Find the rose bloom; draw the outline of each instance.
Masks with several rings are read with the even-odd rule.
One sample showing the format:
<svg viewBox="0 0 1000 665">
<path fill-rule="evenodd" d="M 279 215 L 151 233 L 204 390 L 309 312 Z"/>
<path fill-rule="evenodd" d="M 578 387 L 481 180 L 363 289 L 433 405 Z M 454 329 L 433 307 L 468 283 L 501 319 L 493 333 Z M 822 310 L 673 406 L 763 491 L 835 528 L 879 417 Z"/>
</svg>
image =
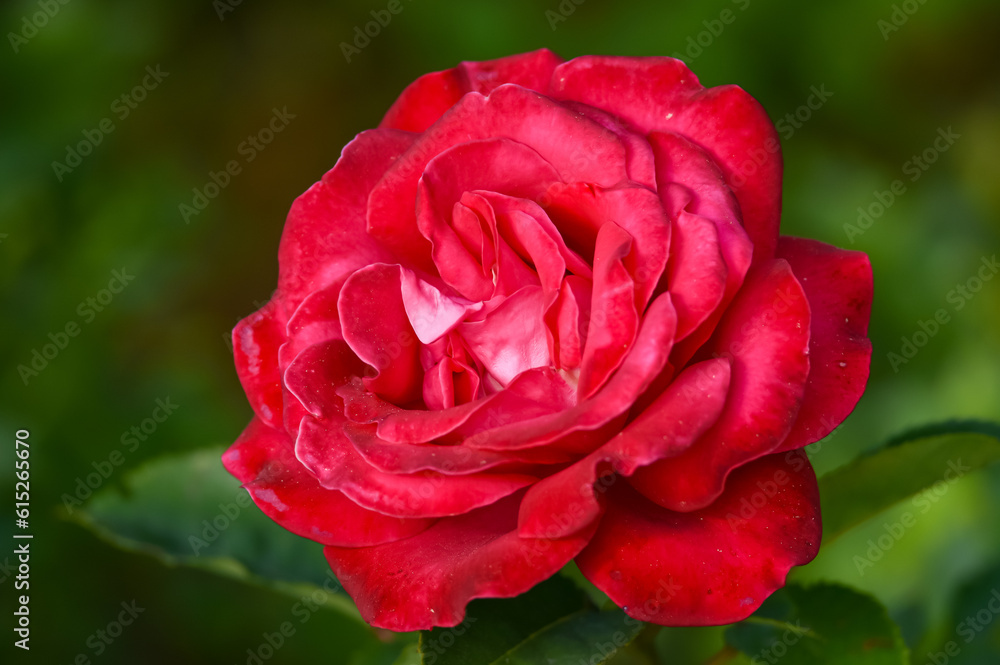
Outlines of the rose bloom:
<svg viewBox="0 0 1000 665">
<path fill-rule="evenodd" d="M 818 550 L 821 534 L 817 481 L 802 447 L 829 434 L 853 409 L 867 382 L 871 348 L 866 335 L 873 290 L 868 257 L 803 238 L 779 237 L 782 163 L 776 130 L 761 106 L 738 86 L 705 87 L 675 58 L 581 57 L 567 61 L 542 50 L 424 75 L 406 88 L 378 126 L 347 144 L 334 168 L 293 203 L 280 241 L 278 288 L 269 304 L 239 323 L 233 334 L 237 370 L 256 417 L 222 459 L 264 512 L 287 530 L 323 544 L 330 566 L 369 624 L 398 631 L 457 625 L 473 598 L 516 596 L 575 561 L 582 573 L 631 616 L 664 625 L 724 624 L 745 618 Z"/>
</svg>

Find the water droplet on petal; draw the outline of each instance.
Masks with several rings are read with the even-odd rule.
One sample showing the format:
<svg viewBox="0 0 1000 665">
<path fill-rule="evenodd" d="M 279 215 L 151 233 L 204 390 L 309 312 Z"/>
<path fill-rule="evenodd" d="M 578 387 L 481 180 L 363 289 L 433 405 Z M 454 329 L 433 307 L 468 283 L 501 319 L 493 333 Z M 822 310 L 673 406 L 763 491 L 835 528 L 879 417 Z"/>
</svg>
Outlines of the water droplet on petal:
<svg viewBox="0 0 1000 665">
<path fill-rule="evenodd" d="M 612 580 L 619 581 L 622 579 L 622 575 L 621 571 L 617 570 L 613 570 L 608 573 Z"/>
</svg>

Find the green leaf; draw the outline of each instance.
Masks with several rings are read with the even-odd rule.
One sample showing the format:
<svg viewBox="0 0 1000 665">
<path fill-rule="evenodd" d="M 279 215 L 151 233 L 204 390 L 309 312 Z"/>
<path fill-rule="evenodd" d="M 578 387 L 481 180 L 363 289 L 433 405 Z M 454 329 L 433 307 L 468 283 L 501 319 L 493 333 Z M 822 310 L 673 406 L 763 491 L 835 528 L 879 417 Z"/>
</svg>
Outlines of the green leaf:
<svg viewBox="0 0 1000 665">
<path fill-rule="evenodd" d="M 820 584 L 809 587 L 790 585 L 772 595 L 752 617 L 727 629 L 725 635 L 727 643 L 759 663 L 780 661 L 784 665 L 907 665 L 908 654 L 897 626 L 891 621 L 885 609 L 873 597 L 840 585 Z"/>
<path fill-rule="evenodd" d="M 823 476 L 819 481 L 824 530 L 823 541 L 824 547 L 850 529 L 895 504 L 939 483 L 951 483 L 968 473 L 1000 459 L 1000 427 L 994 424 L 967 421 L 946 423 L 922 428 L 895 438 L 885 446 Z"/>
<path fill-rule="evenodd" d="M 309 596 L 314 606 L 325 606 L 361 621 L 357 610 L 333 576 L 322 553 L 322 546 L 283 530 L 258 509 L 238 481 L 225 471 L 220 460 L 222 449 L 207 449 L 177 457 L 155 460 L 126 474 L 123 480 L 124 492 L 110 486 L 96 493 L 81 509 L 70 510 L 69 517 L 118 547 L 151 555 L 170 565 L 193 566 L 233 578 L 269 587 L 296 597 Z"/>
<path fill-rule="evenodd" d="M 629 617 L 620 610 L 600 611 L 572 581 L 557 575 L 513 599 L 481 599 L 469 604 L 464 623 L 452 628 L 421 632 L 420 645 L 424 665 L 534 665 L 541 662 L 547 665 L 578 665 L 580 660 L 595 665 L 602 663 L 635 638 L 644 624 Z"/>
</svg>

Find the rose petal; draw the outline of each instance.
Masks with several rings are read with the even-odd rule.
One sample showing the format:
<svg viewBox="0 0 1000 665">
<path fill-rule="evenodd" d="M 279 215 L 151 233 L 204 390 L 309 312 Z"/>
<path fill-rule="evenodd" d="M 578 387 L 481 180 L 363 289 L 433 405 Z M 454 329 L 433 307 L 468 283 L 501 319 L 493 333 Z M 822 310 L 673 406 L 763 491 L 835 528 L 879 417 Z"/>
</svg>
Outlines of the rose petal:
<svg viewBox="0 0 1000 665">
<path fill-rule="evenodd" d="M 798 451 L 762 458 L 734 471 L 726 491 L 715 503 L 694 513 L 677 513 L 659 507 L 620 483 L 609 489 L 606 512 L 593 539 L 575 560 L 584 575 L 634 618 L 663 625 L 722 625 L 742 620 L 754 612 L 768 596 L 783 585 L 790 568 L 812 561 L 818 550 L 821 536 L 818 489 L 815 476 L 805 456 Z"/>
<path fill-rule="evenodd" d="M 545 449 L 514 452 L 483 451 L 460 445 L 415 444 L 388 442 L 378 438 L 374 425 L 358 425 L 349 423 L 344 425 L 344 432 L 367 463 L 381 471 L 396 474 L 410 474 L 425 471 L 435 471 L 445 475 L 464 475 L 486 471 L 503 465 L 506 470 L 523 469 L 526 464 L 559 464 L 572 461 L 571 457 L 558 451 L 550 451 Z"/>
<path fill-rule="evenodd" d="M 670 222 L 656 192 L 640 187 L 624 186 L 608 189 L 582 183 L 556 184 L 550 187 L 547 193 L 546 209 L 565 238 L 585 256 L 594 257 L 593 249 L 600 229 L 606 222 L 613 222 L 626 231 L 635 241 L 624 263 L 636 285 L 635 292 L 636 307 L 642 312 L 648 302 L 666 265 L 670 244 Z"/>
<path fill-rule="evenodd" d="M 554 167 L 563 181 L 582 181 L 610 187 L 626 179 L 624 148 L 612 132 L 542 95 L 515 85 L 502 85 L 485 97 L 477 93 L 468 93 L 421 136 L 408 151 L 396 160 L 373 189 L 369 198 L 367 222 L 368 233 L 412 263 L 411 267 L 432 271 L 428 243 L 416 230 L 414 203 L 417 199 L 418 182 L 431 160 L 454 145 L 487 139 L 506 138 L 528 146 Z"/>
<path fill-rule="evenodd" d="M 272 429 L 255 418 L 230 448 L 223 454 L 222 461 L 227 470 L 243 484 L 259 508 L 278 524 L 292 532 L 323 544 L 345 547 L 365 547 L 407 538 L 426 529 L 434 521 L 425 519 L 405 519 L 390 517 L 361 508 L 339 492 L 325 489 L 295 458 L 291 439 L 282 431 Z"/>
<path fill-rule="evenodd" d="M 537 480 L 534 476 L 512 473 L 489 473 L 450 476 L 432 472 L 409 474 L 394 474 L 382 472 L 367 464 L 344 433 L 342 422 L 321 421 L 307 415 L 302 421 L 295 445 L 295 455 L 325 488 L 339 490 L 360 506 L 388 515 L 403 517 L 438 517 L 461 514 L 496 501 Z"/>
<path fill-rule="evenodd" d="M 549 367 L 525 371 L 517 376 L 506 388 L 474 402 L 439 411 L 399 410 L 378 418 L 378 437 L 387 441 L 402 443 L 420 443 L 446 438 L 451 442 L 469 437 L 476 440 L 491 428 L 516 420 L 528 420 L 562 411 L 574 403 L 575 391 L 560 375 Z"/>
<path fill-rule="evenodd" d="M 559 65 L 552 74 L 552 95 L 559 99 L 568 99 L 589 104 L 619 117 L 645 133 L 657 131 L 674 132 L 686 137 L 706 150 L 721 169 L 729 186 L 739 200 L 744 226 L 754 245 L 754 261 L 766 261 L 774 255 L 780 217 L 782 161 L 775 127 L 760 104 L 741 88 L 733 85 L 704 89 L 696 77 L 680 60 L 664 57 L 625 57 L 583 56 Z"/>
<path fill-rule="evenodd" d="M 547 445 L 577 433 L 597 430 L 627 411 L 635 400 L 666 367 L 676 326 L 676 315 L 671 303 L 669 294 L 662 294 L 652 302 L 643 320 L 635 341 L 619 368 L 595 396 L 574 406 L 566 406 L 552 414 L 508 423 L 500 422 L 490 428 L 472 428 L 469 434 L 476 433 L 476 437 L 466 444 L 488 450 L 512 450 Z"/>
<path fill-rule="evenodd" d="M 873 291 L 871 266 L 868 256 L 861 252 L 842 250 L 813 240 L 781 237 L 778 246 L 778 255 L 789 262 L 808 299 L 811 312 L 810 335 L 810 372 L 798 417 L 791 431 L 779 450 L 798 448 L 823 438 L 850 414 L 863 393 L 868 378 L 872 348 L 867 335 Z"/>
<path fill-rule="evenodd" d="M 281 378 L 278 362 L 279 349 L 285 340 L 285 322 L 277 301 L 272 299 L 264 307 L 240 321 L 234 329 L 232 336 L 235 365 L 241 384 L 256 415 L 271 427 L 281 428 L 283 416 Z"/>
<path fill-rule="evenodd" d="M 602 514 L 602 508 L 599 497 L 617 480 L 611 473 L 629 477 L 638 468 L 683 451 L 718 419 L 724 405 L 730 378 L 730 367 L 727 359 L 715 359 L 701 362 L 686 369 L 655 402 L 616 436 L 576 464 L 543 479 L 529 488 L 521 505 L 519 520 L 519 534 L 523 537 L 563 537 L 585 527 Z"/>
<path fill-rule="evenodd" d="M 467 603 L 476 597 L 502 598 L 516 596 L 556 573 L 585 546 L 593 530 L 585 531 L 568 538 L 555 540 L 522 538 L 516 532 L 519 497 L 515 496 L 457 517 L 443 519 L 417 536 L 398 543 L 370 548 L 326 548 L 325 552 L 334 574 L 354 600 L 364 620 L 374 626 L 396 631 L 407 631 L 457 625 L 463 620 Z"/>
<path fill-rule="evenodd" d="M 550 366 L 552 362 L 549 352 L 548 332 L 544 322 L 544 314 L 551 302 L 551 298 L 540 287 L 526 286 L 506 299 L 481 321 L 467 321 L 460 324 L 458 330 L 469 350 L 501 385 L 506 387 L 518 375 L 530 369 Z"/>
<path fill-rule="evenodd" d="M 417 226 L 421 234 L 431 242 L 433 261 L 441 277 L 450 285 L 471 300 L 487 300 L 493 293 L 493 280 L 482 279 L 484 267 L 467 248 L 454 228 L 453 209 L 463 198 L 464 193 L 476 190 L 494 191 L 511 196 L 531 199 L 540 197 L 548 185 L 559 178 L 558 172 L 533 149 L 508 139 L 490 139 L 463 143 L 445 150 L 428 163 L 418 185 Z M 494 229 L 490 229 L 490 237 L 483 239 L 498 250 Z"/>
<path fill-rule="evenodd" d="M 415 132 L 423 132 L 436 121 L 467 92 L 486 94 L 502 83 L 512 83 L 544 93 L 547 89 L 551 72 L 563 60 L 546 48 L 535 51 L 483 62 L 462 62 L 458 67 L 423 75 L 407 87 L 386 114 L 380 125 Z"/>
<path fill-rule="evenodd" d="M 339 386 L 349 383 L 364 372 L 365 367 L 343 340 L 329 340 L 306 348 L 290 361 L 284 375 L 284 385 L 293 403 L 300 404 L 305 411 L 318 417 L 337 418 L 343 415 L 343 401 L 337 391 Z M 299 429 L 296 421 L 294 429 L 288 429 L 293 436 Z"/>
<path fill-rule="evenodd" d="M 341 156 L 334 168 L 295 201 L 288 215 L 279 247 L 279 291 L 289 312 L 294 311 L 306 296 L 368 264 L 392 260 L 392 255 L 366 233 L 366 216 L 368 194 L 384 172 L 414 141 L 414 135 L 394 130 L 381 129 L 362 132 L 344 148 Z"/>
<path fill-rule="evenodd" d="M 736 467 L 775 450 L 788 434 L 799 408 L 809 370 L 809 307 L 801 287 L 784 260 L 775 259 L 753 270 L 700 357 L 723 356 L 732 359 L 732 375 L 726 407 L 717 424 L 694 444 L 679 455 L 640 469 L 628 481 L 648 498 L 670 510 L 689 511 L 705 507 L 722 493 L 726 476 Z"/>
<path fill-rule="evenodd" d="M 364 378 L 368 390 L 399 406 L 421 399 L 423 369 L 420 362 L 417 337 L 410 323 L 402 295 L 402 269 L 397 265 L 374 264 L 356 271 L 345 283 L 341 293 L 338 307 L 342 324 L 344 339 L 358 357 L 377 371 L 377 376 Z"/>
<path fill-rule="evenodd" d="M 591 397 L 605 382 L 612 372 L 620 365 L 632 344 L 639 326 L 639 314 L 636 309 L 635 283 L 623 263 L 633 247 L 633 237 L 615 223 L 609 221 L 600 227 L 595 248 L 594 280 L 586 343 L 583 352 L 578 391 L 581 400 Z"/>
</svg>

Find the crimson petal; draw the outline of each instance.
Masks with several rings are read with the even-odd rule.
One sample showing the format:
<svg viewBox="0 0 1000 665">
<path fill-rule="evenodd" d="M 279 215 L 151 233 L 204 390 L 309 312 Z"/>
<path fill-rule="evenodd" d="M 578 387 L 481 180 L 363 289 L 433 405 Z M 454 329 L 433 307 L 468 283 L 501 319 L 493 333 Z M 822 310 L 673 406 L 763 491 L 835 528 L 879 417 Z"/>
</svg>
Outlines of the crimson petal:
<svg viewBox="0 0 1000 665">
<path fill-rule="evenodd" d="M 864 253 L 839 249 L 813 240 L 783 237 L 779 239 L 778 255 L 789 262 L 808 299 L 811 312 L 810 335 L 810 372 L 798 418 L 780 450 L 798 448 L 823 438 L 850 414 L 863 393 L 868 378 L 872 348 L 867 335 L 873 288 L 870 260 Z"/>
<path fill-rule="evenodd" d="M 752 270 L 739 294 L 727 311 L 714 336 L 702 351 L 702 357 L 723 356 L 732 359 L 732 377 L 726 407 L 717 424 L 682 454 L 640 469 L 629 482 L 651 500 L 671 510 L 690 511 L 706 506 L 722 493 L 726 477 L 737 466 L 776 450 L 790 431 L 800 405 L 809 369 L 809 305 L 786 260 L 775 259 Z"/>
<path fill-rule="evenodd" d="M 740 87 L 731 85 L 705 89 L 681 60 L 665 57 L 623 57 L 583 56 L 559 65 L 552 74 L 552 94 L 558 98 L 582 102 L 604 110 L 630 123 L 644 133 L 659 131 L 676 132 L 704 148 L 719 166 L 740 204 L 744 225 L 754 245 L 754 261 L 766 261 L 774 256 L 780 218 L 782 162 L 776 129 L 761 105 Z"/>
<path fill-rule="evenodd" d="M 489 506 L 455 517 L 442 519 L 424 532 L 404 541 L 370 548 L 349 548 L 327 547 L 325 553 L 335 575 L 356 603 L 363 619 L 374 626 L 396 631 L 407 631 L 457 625 L 463 620 L 468 602 L 479 597 L 502 598 L 519 595 L 557 572 L 584 548 L 593 532 L 593 528 L 563 539 L 520 538 L 516 531 L 519 496 L 513 496 Z"/>
<path fill-rule="evenodd" d="M 386 114 L 380 125 L 414 132 L 423 132 L 436 121 L 467 92 L 486 94 L 499 85 L 506 83 L 512 83 L 544 93 L 547 89 L 551 73 L 562 60 L 546 48 L 535 51 L 488 61 L 474 62 L 462 62 L 458 67 L 423 75 L 407 87 Z"/>
<path fill-rule="evenodd" d="M 368 464 L 355 448 L 344 432 L 345 423 L 319 420 L 307 415 L 301 423 L 294 453 L 307 469 L 316 476 L 323 487 L 340 491 L 362 507 L 388 515 L 403 517 L 438 517 L 461 514 L 496 501 L 536 481 L 536 477 L 514 473 L 486 473 L 471 475 L 445 475 L 429 471 L 410 474 L 394 474 L 382 472 Z"/>
<path fill-rule="evenodd" d="M 622 482 L 609 489 L 606 512 L 592 541 L 575 560 L 583 574 L 631 616 L 658 624 L 676 626 L 729 624 L 747 618 L 773 592 L 784 585 L 789 569 L 812 561 L 818 550 L 821 537 L 818 489 L 814 473 L 805 455 L 795 451 L 761 458 L 735 471 L 724 494 L 708 507 L 689 513 L 673 512 L 651 503 Z"/>
<path fill-rule="evenodd" d="M 389 517 L 360 507 L 339 492 L 322 488 L 318 482 L 295 458 L 291 439 L 283 432 L 269 427 L 259 420 L 254 418 L 235 443 L 223 455 L 222 460 L 226 469 L 242 482 L 259 508 L 278 524 L 292 532 L 323 544 L 345 547 L 365 547 L 407 538 L 422 531 L 432 524 L 433 520 Z"/>
</svg>

